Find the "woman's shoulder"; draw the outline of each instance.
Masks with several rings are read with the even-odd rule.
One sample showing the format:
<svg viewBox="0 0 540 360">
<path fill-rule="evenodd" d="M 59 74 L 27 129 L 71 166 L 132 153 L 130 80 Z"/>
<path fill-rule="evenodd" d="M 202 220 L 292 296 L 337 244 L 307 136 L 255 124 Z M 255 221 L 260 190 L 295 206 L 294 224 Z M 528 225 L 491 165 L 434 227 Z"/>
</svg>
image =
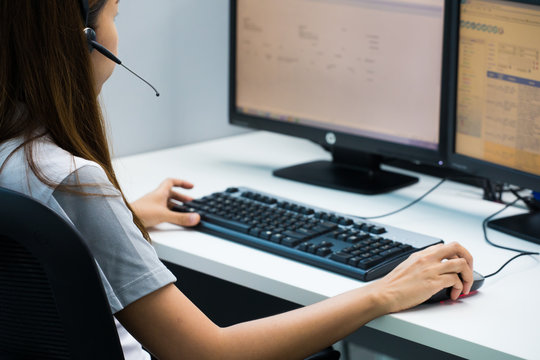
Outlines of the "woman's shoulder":
<svg viewBox="0 0 540 360">
<path fill-rule="evenodd" d="M 43 136 L 30 142 L 30 153 L 22 147 L 23 139 L 13 139 L 0 145 L 0 165 L 3 169 L 0 173 L 0 185 L 35 197 L 39 197 L 43 201 L 51 195 L 55 188 L 53 184 L 58 185 L 62 183 L 73 174 L 84 168 L 84 173 L 98 179 L 107 179 L 104 171 L 99 164 L 73 155 L 59 146 L 47 136 Z M 29 164 L 29 156 L 33 163 Z M 37 169 L 38 175 L 33 171 Z"/>
<path fill-rule="evenodd" d="M 56 183 L 60 183 L 71 174 L 76 172 L 80 169 L 84 168 L 86 172 L 90 172 L 97 177 L 102 177 L 105 173 L 101 166 L 95 162 L 78 157 L 60 147 L 48 137 L 44 137 L 34 142 L 32 151 L 36 164 L 46 177 Z"/>
</svg>

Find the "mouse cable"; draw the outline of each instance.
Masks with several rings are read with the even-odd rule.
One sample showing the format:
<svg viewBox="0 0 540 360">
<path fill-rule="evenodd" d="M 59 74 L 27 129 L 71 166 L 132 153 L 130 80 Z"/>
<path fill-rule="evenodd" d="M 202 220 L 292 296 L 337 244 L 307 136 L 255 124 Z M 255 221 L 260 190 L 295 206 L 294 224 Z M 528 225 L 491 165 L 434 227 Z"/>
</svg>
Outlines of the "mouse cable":
<svg viewBox="0 0 540 360">
<path fill-rule="evenodd" d="M 421 201 L 438 188 L 448 180 L 452 181 L 467 180 L 475 179 L 475 177 L 448 177 L 440 179 L 442 180 L 438 183 L 425 193 L 421 196 L 405 206 L 396 210 L 382 215 L 366 217 L 358 216 L 356 217 L 366 220 L 371 220 L 378 219 L 390 216 L 396 214 L 409 208 Z"/>
<path fill-rule="evenodd" d="M 529 252 L 524 252 L 519 254 L 518 254 L 513 257 L 510 259 L 496 271 L 494 273 L 487 275 L 484 276 L 484 278 L 488 278 L 493 276 L 497 274 L 502 270 L 511 262 L 517 258 L 528 255 L 539 255 L 539 253 Z"/>
<path fill-rule="evenodd" d="M 520 253 L 510 259 L 495 272 L 490 274 L 483 277 L 486 278 L 493 276 L 497 274 L 511 262 L 516 259 L 523 256 L 530 255 L 540 255 L 540 253 L 511 248 L 496 244 L 489 240 L 487 233 L 487 223 L 492 219 L 510 207 L 514 205 L 519 201 L 524 199 L 520 195 L 515 200 L 505 205 L 505 207 L 501 209 L 489 216 L 485 218 L 482 224 L 483 232 L 486 242 L 492 246 L 502 249 Z"/>
<path fill-rule="evenodd" d="M 382 218 L 390 216 L 396 214 L 409 208 L 423 200 L 426 197 L 438 188 L 449 179 L 443 178 L 442 180 L 425 193 L 421 196 L 415 200 L 403 207 L 394 211 L 381 215 L 368 217 L 356 216 L 364 220 L 370 220 Z"/>
<path fill-rule="evenodd" d="M 495 217 L 507 209 L 515 204 L 522 199 L 518 197 L 513 201 L 507 204 L 501 209 L 490 215 L 483 220 L 482 225 L 484 237 L 487 243 L 495 247 L 515 252 L 522 253 L 529 255 L 539 255 L 539 252 L 533 252 L 512 248 L 496 244 L 489 240 L 487 233 L 487 223 Z"/>
</svg>

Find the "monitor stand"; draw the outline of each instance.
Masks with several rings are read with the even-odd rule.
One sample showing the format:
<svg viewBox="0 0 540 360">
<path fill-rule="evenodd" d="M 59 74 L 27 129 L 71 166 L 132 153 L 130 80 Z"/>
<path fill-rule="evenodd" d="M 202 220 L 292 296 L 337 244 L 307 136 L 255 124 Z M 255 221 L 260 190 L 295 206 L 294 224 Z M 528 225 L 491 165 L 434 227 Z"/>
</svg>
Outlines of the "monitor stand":
<svg viewBox="0 0 540 360">
<path fill-rule="evenodd" d="M 369 195 L 379 194 L 388 192 L 411 185 L 418 182 L 418 178 L 405 175 L 399 173 L 382 170 L 380 167 L 382 161 L 382 157 L 359 152 L 336 148 L 332 148 L 333 161 L 316 161 L 276 170 L 273 173 L 275 176 L 306 183 L 345 191 Z"/>
<path fill-rule="evenodd" d="M 535 243 L 540 244 L 540 211 L 535 211 L 524 214 L 493 220 L 488 223 L 488 227 L 519 238 Z"/>
</svg>

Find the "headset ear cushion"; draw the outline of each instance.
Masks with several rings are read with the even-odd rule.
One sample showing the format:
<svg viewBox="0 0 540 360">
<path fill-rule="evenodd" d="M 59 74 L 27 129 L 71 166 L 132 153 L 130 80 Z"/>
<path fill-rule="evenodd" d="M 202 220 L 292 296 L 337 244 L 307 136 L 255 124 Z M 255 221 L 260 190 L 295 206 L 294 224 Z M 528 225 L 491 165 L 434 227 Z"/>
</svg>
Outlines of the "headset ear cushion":
<svg viewBox="0 0 540 360">
<path fill-rule="evenodd" d="M 92 52 L 94 48 L 93 47 L 92 42 L 96 41 L 96 35 L 95 31 L 91 28 L 88 27 L 84 29 L 84 33 L 87 40 L 88 47 L 90 52 Z"/>
</svg>

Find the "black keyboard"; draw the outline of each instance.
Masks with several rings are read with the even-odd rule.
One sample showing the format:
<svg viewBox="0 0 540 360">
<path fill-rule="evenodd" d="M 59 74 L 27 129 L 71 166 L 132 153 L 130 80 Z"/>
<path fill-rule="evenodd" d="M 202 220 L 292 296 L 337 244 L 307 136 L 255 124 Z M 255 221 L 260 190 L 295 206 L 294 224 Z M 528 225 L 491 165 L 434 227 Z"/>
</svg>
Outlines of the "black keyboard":
<svg viewBox="0 0 540 360">
<path fill-rule="evenodd" d="M 181 205 L 176 205 L 173 210 L 185 212 L 198 212 L 201 216 L 201 222 L 197 230 L 286 257 L 364 281 L 368 281 L 384 276 L 414 252 L 438 243 L 443 243 L 440 239 L 377 223 L 365 221 L 357 217 L 335 213 L 329 211 L 250 189 L 242 188 L 229 188 L 225 191 L 212 194 Z"/>
</svg>

